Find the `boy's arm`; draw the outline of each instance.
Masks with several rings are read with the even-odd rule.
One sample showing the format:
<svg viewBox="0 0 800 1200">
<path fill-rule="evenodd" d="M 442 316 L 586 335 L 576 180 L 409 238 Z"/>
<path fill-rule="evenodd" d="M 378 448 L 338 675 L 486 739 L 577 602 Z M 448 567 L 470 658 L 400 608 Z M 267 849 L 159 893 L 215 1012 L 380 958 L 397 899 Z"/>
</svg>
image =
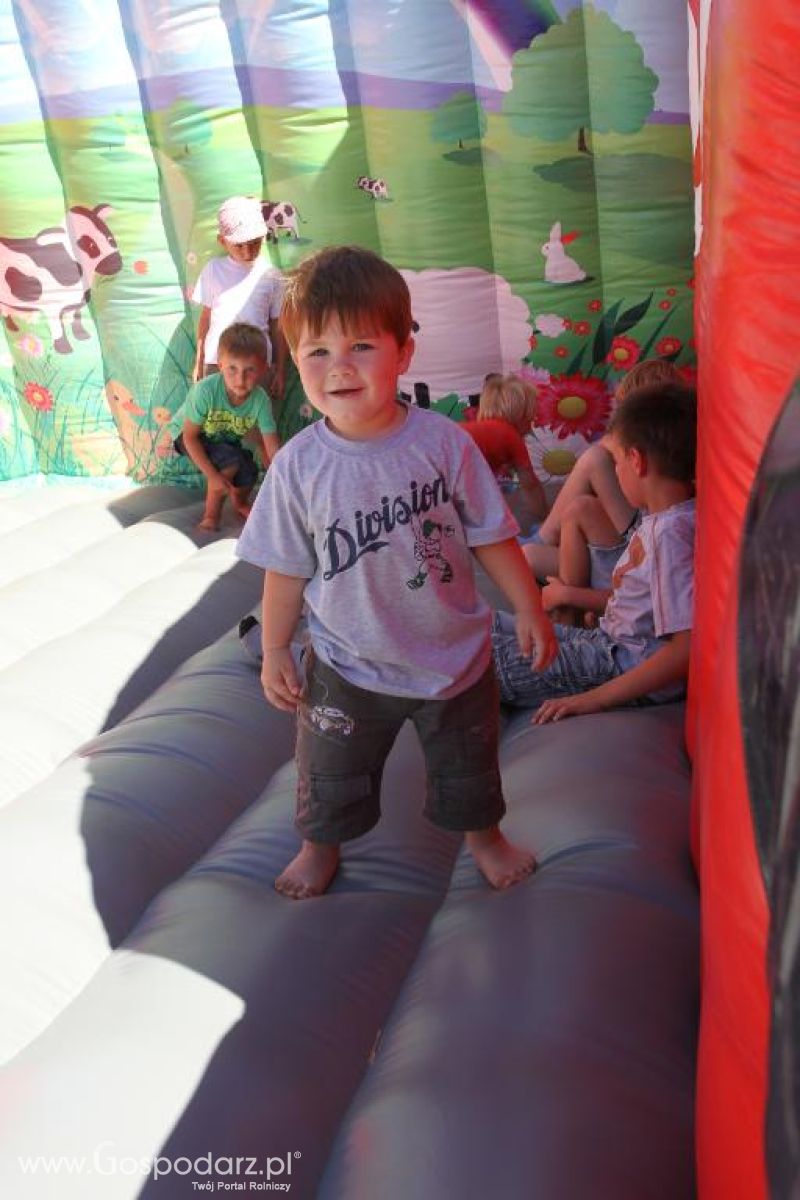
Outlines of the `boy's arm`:
<svg viewBox="0 0 800 1200">
<path fill-rule="evenodd" d="M 542 590 L 542 599 L 545 610 L 549 612 L 553 608 L 567 605 L 602 614 L 612 594 L 611 589 L 597 589 L 580 587 L 563 583 L 557 576 L 547 575 L 547 584 Z"/>
<path fill-rule="evenodd" d="M 530 467 L 518 466 L 516 471 L 526 510 L 530 515 L 530 520 L 542 521 L 547 515 L 548 510 L 546 496 L 543 485 Z"/>
<path fill-rule="evenodd" d="M 182 431 L 184 446 L 188 455 L 197 468 L 201 471 L 208 481 L 219 487 L 224 487 L 226 491 L 230 492 L 233 485 L 217 469 L 208 457 L 200 439 L 202 426 L 185 418 Z"/>
<path fill-rule="evenodd" d="M 551 663 L 558 651 L 551 622 L 543 611 L 539 589 L 515 538 L 511 538 L 504 541 L 473 547 L 473 552 L 484 570 L 510 601 L 515 614 L 517 637 L 521 652 L 526 658 L 533 655 L 532 669 L 542 670 Z"/>
<path fill-rule="evenodd" d="M 661 649 L 629 671 L 595 688 L 581 694 L 544 701 L 531 720 L 534 725 L 558 720 L 563 717 L 600 711 L 626 703 L 686 679 L 688 674 L 691 639 L 691 631 L 687 630 L 673 634 Z"/>
<path fill-rule="evenodd" d="M 269 329 L 272 346 L 273 361 L 270 384 L 270 391 L 275 400 L 282 401 L 285 387 L 286 364 L 288 348 L 277 318 L 270 318 L 269 323 Z"/>
<path fill-rule="evenodd" d="M 261 437 L 262 454 L 264 462 L 264 466 L 268 467 L 281 445 L 278 434 L 274 432 L 270 433 L 266 433 L 262 431 L 260 435 Z"/>
<path fill-rule="evenodd" d="M 302 691 L 290 649 L 290 642 L 302 612 L 306 578 L 285 575 L 268 570 L 265 574 L 262 609 L 262 638 L 263 660 L 261 679 L 266 698 L 274 707 L 286 711 L 295 711 Z"/>
<path fill-rule="evenodd" d="M 196 383 L 203 378 L 204 364 L 204 353 L 205 343 L 210 323 L 211 311 L 210 307 L 203 306 L 199 317 L 197 335 L 197 343 L 196 354 L 192 378 L 193 382 Z"/>
</svg>

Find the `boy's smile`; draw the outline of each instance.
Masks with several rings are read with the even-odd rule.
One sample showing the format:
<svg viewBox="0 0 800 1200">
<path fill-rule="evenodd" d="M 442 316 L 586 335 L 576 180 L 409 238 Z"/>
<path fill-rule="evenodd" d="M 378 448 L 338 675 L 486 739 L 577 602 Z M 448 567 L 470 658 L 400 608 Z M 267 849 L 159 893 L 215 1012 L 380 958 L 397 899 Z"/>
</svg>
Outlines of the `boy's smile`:
<svg viewBox="0 0 800 1200">
<path fill-rule="evenodd" d="M 384 436 L 403 423 L 404 413 L 397 400 L 397 381 L 410 362 L 414 347 L 413 339 L 409 338 L 404 347 L 399 347 L 393 334 L 388 332 L 344 331 L 337 317 L 331 317 L 316 337 L 306 327 L 301 333 L 295 353 L 299 373 L 308 399 L 326 419 L 330 429 L 346 438 L 365 440 Z"/>
</svg>

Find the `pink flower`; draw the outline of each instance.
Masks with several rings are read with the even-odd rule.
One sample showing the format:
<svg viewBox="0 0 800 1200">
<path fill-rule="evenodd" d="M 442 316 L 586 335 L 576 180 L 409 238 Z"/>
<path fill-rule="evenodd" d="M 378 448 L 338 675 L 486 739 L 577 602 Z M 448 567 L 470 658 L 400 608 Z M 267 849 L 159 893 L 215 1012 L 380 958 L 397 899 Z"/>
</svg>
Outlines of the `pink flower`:
<svg viewBox="0 0 800 1200">
<path fill-rule="evenodd" d="M 41 357 L 43 352 L 43 344 L 40 338 L 30 333 L 25 333 L 19 339 L 17 344 L 20 351 L 30 357 L 37 358 Z"/>
<path fill-rule="evenodd" d="M 579 432 L 588 440 L 604 432 L 611 412 L 611 396 L 602 380 L 578 374 L 552 377 L 549 384 L 538 387 L 536 423 L 550 428 L 562 439 Z"/>
<path fill-rule="evenodd" d="M 46 412 L 53 410 L 53 396 L 49 389 L 39 384 L 32 382 L 25 385 L 23 394 L 25 399 L 36 411 Z"/>
</svg>

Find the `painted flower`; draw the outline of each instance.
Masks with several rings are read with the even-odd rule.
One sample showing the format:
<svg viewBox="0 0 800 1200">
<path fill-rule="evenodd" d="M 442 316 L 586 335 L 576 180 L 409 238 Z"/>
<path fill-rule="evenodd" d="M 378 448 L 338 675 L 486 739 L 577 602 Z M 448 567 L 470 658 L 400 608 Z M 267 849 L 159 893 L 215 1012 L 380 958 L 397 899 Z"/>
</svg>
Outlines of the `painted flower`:
<svg viewBox="0 0 800 1200">
<path fill-rule="evenodd" d="M 616 336 L 612 341 L 610 349 L 605 360 L 616 370 L 629 370 L 639 359 L 641 352 L 640 344 L 633 339 L 625 336 Z"/>
<path fill-rule="evenodd" d="M 604 433 L 611 411 L 611 397 L 603 381 L 596 378 L 576 374 L 565 376 L 553 376 L 548 384 L 539 388 L 538 393 L 536 425 L 549 427 L 562 441 L 572 434 L 582 434 L 587 440 Z"/>
<path fill-rule="evenodd" d="M 531 364 L 525 363 L 516 370 L 515 374 L 526 381 L 535 385 L 548 384 L 551 378 L 550 372 L 544 368 L 531 366 Z"/>
<path fill-rule="evenodd" d="M 144 275 L 148 273 L 149 269 L 149 264 L 144 260 L 139 259 L 133 262 L 132 264 L 134 272 L 140 275 Z"/>
<path fill-rule="evenodd" d="M 573 332 L 578 336 L 587 336 L 591 331 L 592 327 L 590 322 L 585 320 L 579 320 L 574 323 L 572 327 Z"/>
<path fill-rule="evenodd" d="M 39 384 L 32 382 L 28 382 L 25 386 L 23 394 L 25 399 L 35 410 L 43 412 L 51 411 L 53 408 L 53 396 L 49 389 Z"/>
<path fill-rule="evenodd" d="M 41 357 L 43 353 L 43 344 L 40 338 L 30 333 L 25 333 L 18 340 L 17 345 L 20 351 L 30 357 L 37 358 Z"/>
<path fill-rule="evenodd" d="M 655 348 L 658 355 L 664 357 L 676 355 L 681 350 L 682 346 L 681 340 L 673 336 L 666 336 L 657 343 Z"/>
<path fill-rule="evenodd" d="M 661 300 L 658 306 L 660 310 L 667 311 L 672 308 L 672 303 L 668 300 Z"/>
<path fill-rule="evenodd" d="M 191 265 L 195 265 L 197 262 L 197 254 L 193 251 L 188 251 L 186 257 L 187 262 Z"/>
<path fill-rule="evenodd" d="M 677 293 L 677 291 L 674 287 L 666 288 L 666 295 L 670 297 L 674 297 Z"/>
<path fill-rule="evenodd" d="M 118 399 L 119 407 L 123 410 L 136 416 L 144 416 L 146 411 L 134 401 L 132 396 L 128 395 Z"/>
<path fill-rule="evenodd" d="M 680 374 L 685 383 L 690 386 L 695 387 L 697 383 L 697 367 L 693 365 L 686 365 L 678 368 Z"/>
<path fill-rule="evenodd" d="M 557 438 L 548 430 L 538 429 L 525 439 L 529 455 L 534 472 L 541 482 L 546 483 L 554 479 L 563 480 L 572 470 L 581 454 L 588 448 L 588 442 L 579 434 L 571 434 L 562 439 Z"/>
<path fill-rule="evenodd" d="M 538 333 L 547 338 L 555 338 L 561 335 L 567 327 L 566 322 L 561 316 L 551 313 L 538 314 L 534 319 L 535 326 Z"/>
<path fill-rule="evenodd" d="M 12 420 L 10 414 L 5 411 L 0 411 L 0 440 L 6 438 L 11 431 L 12 427 Z"/>
<path fill-rule="evenodd" d="M 155 423 L 159 425 L 166 425 L 171 420 L 172 414 L 168 408 L 162 406 L 158 406 L 152 410 L 152 418 Z"/>
<path fill-rule="evenodd" d="M 569 349 L 565 346 L 557 346 L 554 351 L 555 356 L 561 358 L 566 358 L 569 354 Z"/>
<path fill-rule="evenodd" d="M 602 308 L 602 301 L 598 299 L 594 299 L 588 303 L 587 307 L 589 311 L 594 312 L 599 312 Z"/>
</svg>

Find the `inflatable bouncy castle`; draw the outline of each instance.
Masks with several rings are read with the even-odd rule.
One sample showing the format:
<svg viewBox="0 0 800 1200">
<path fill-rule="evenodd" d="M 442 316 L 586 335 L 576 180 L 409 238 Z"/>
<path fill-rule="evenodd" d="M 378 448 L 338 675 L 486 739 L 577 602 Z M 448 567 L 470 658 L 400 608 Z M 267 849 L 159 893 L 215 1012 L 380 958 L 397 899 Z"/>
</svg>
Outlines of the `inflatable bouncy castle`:
<svg viewBox="0 0 800 1200">
<path fill-rule="evenodd" d="M 228 1191 L 287 1191 L 296 1198 L 466 1200 L 476 1197 L 750 1200 L 795 1196 L 798 1185 L 796 924 L 800 547 L 799 157 L 796 148 L 800 14 L 776 0 L 375 0 L 14 0 L 0 9 L 3 84 L 0 106 L 0 702 L 3 754 L 1 813 L 0 1179 L 13 1200 L 123 1200 Z M 534 728 L 523 711 L 507 717 L 501 761 L 510 832 L 538 854 L 535 878 L 507 893 L 490 893 L 454 836 L 423 821 L 424 769 L 415 739 L 401 735 L 386 768 L 381 824 L 351 848 L 327 896 L 295 906 L 271 887 L 295 845 L 292 721 L 268 707 L 235 628 L 259 604 L 261 576 L 232 553 L 239 527 L 228 517 L 218 537 L 197 532 L 201 479 L 172 449 L 168 426 L 190 388 L 199 313 L 190 293 L 216 246 L 216 210 L 229 195 L 257 196 L 269 231 L 263 253 L 282 271 L 329 243 L 368 245 L 400 268 L 410 287 L 418 348 L 400 387 L 410 402 L 467 420 L 488 371 L 517 371 L 538 387 L 533 467 L 551 494 L 608 424 L 616 382 L 641 358 L 663 357 L 697 385 L 700 405 L 695 629 L 688 703 L 607 712 Z M 278 415 L 284 439 L 316 418 L 293 374 Z"/>
</svg>

